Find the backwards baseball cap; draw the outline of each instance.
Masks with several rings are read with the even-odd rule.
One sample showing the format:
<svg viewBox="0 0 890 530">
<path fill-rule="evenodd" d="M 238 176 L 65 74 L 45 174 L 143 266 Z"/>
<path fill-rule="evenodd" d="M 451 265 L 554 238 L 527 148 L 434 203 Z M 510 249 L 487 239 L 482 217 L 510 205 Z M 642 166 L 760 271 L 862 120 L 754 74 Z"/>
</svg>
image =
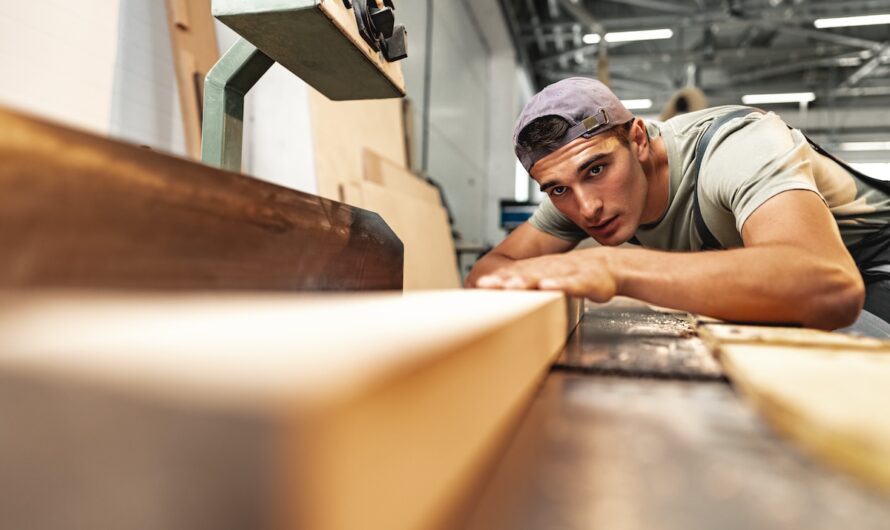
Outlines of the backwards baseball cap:
<svg viewBox="0 0 890 530">
<path fill-rule="evenodd" d="M 530 172 L 534 164 L 554 151 L 582 136 L 589 138 L 632 120 L 633 115 L 607 86 L 596 80 L 587 78 L 573 77 L 549 85 L 533 97 L 524 108 L 514 128 L 513 141 L 516 154 L 525 169 Z M 533 121 L 548 116 L 560 117 L 568 122 L 570 128 L 555 146 L 526 149 L 519 146 L 519 137 L 522 131 Z"/>
</svg>

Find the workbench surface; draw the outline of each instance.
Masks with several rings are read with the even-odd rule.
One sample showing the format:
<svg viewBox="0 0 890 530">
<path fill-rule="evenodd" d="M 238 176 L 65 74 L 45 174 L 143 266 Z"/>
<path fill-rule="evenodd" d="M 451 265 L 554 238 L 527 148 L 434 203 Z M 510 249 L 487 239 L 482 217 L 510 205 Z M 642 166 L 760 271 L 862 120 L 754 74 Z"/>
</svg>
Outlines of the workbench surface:
<svg viewBox="0 0 890 530">
<path fill-rule="evenodd" d="M 722 377 L 719 367 L 692 332 L 690 316 L 624 304 L 589 308 L 520 424 L 469 518 L 466 528 L 579 529 L 786 529 L 889 528 L 890 501 L 847 476 L 824 467 L 775 434 Z"/>
</svg>

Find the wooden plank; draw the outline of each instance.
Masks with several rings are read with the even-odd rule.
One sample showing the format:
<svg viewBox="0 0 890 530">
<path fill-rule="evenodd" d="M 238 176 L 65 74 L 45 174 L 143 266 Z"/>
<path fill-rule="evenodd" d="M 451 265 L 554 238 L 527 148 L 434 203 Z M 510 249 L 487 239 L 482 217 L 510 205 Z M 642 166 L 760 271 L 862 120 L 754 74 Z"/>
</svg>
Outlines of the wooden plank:
<svg viewBox="0 0 890 530">
<path fill-rule="evenodd" d="M 764 343 L 772 345 L 805 346 L 812 346 L 820 348 L 834 348 L 858 350 L 873 350 L 881 352 L 890 349 L 890 342 L 868 337 L 860 337 L 844 334 L 804 328 L 773 327 L 725 324 L 709 324 L 700 328 L 702 336 L 717 345 L 737 343 Z"/>
<path fill-rule="evenodd" d="M 50 286 L 197 289 L 332 290 L 401 289 L 403 246 L 378 215 L 314 196 L 129 145 L 56 126 L 0 109 L 0 242 L 5 257 L 0 262 L 0 286 Z"/>
<path fill-rule="evenodd" d="M 65 526 L 178 530 L 198 527 L 387 530 L 448 528 L 482 480 L 499 448 L 566 338 L 566 305 L 561 293 L 472 291 L 378 295 L 222 295 L 0 292 L 0 396 L 0 422 L 17 428 L 0 430 L 0 518 L 15 528 L 47 528 L 64 519 Z M 31 412 L 51 421 L 25 421 Z"/>
<path fill-rule="evenodd" d="M 436 206 L 442 206 L 441 196 L 438 189 L 401 165 L 387 159 L 381 156 L 370 149 L 363 149 L 364 179 L 384 187 L 391 191 L 410 196 Z"/>
<path fill-rule="evenodd" d="M 209 71 L 219 59 L 220 55 L 218 47 L 210 0 L 166 0 L 166 4 L 180 104 L 187 150 L 192 159 L 201 160 L 201 139 L 204 79 Z"/>
<path fill-rule="evenodd" d="M 378 213 L 397 235 L 404 245 L 404 288 L 408 290 L 431 289 L 451 289 L 460 287 L 460 276 L 458 271 L 455 250 L 447 213 L 444 208 L 406 194 L 402 194 L 372 182 L 367 181 L 345 186 L 344 202 L 359 205 L 364 208 Z"/>
<path fill-rule="evenodd" d="M 725 327 L 708 325 L 702 331 L 716 346 L 725 370 L 732 381 L 777 430 L 826 463 L 846 471 L 890 494 L 890 416 L 875 408 L 890 400 L 890 346 L 868 339 L 852 337 L 835 338 L 824 333 L 810 330 L 769 328 L 759 333 L 748 327 L 736 333 L 729 333 Z M 748 340 L 740 339 L 747 334 Z"/>
<path fill-rule="evenodd" d="M 335 102 L 310 89 L 310 110 L 315 152 L 316 173 L 319 195 L 337 201 L 339 186 L 362 181 L 364 177 L 363 155 L 364 149 L 369 149 L 386 159 L 399 163 L 406 160 L 399 100 Z"/>
</svg>

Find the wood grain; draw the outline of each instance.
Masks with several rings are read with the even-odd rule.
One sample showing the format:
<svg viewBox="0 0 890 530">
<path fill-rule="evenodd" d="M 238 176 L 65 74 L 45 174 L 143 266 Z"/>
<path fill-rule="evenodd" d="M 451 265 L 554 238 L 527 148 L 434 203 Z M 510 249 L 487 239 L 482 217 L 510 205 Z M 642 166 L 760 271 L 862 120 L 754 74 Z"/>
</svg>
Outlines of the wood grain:
<svg viewBox="0 0 890 530">
<path fill-rule="evenodd" d="M 206 528 L 353 530 L 445 529 L 469 501 L 566 338 L 566 303 L 560 293 L 462 290 L 403 294 L 146 294 L 71 292 L 0 292 L 0 395 L 0 422 L 17 428 L 0 430 L 0 520 L 34 530 L 61 526 L 179 530 Z M 27 410 L 51 421 L 27 421 Z"/>
<path fill-rule="evenodd" d="M 0 262 L 0 286 L 45 286 L 193 289 L 340 290 L 401 289 L 403 245 L 377 214 L 243 176 L 50 124 L 0 109 L 0 242 L 4 257 Z"/>
<path fill-rule="evenodd" d="M 765 328 L 759 334 L 756 327 L 745 326 L 734 333 L 724 325 L 708 325 L 701 331 L 716 347 L 725 370 L 730 379 L 775 428 L 823 462 L 850 473 L 890 495 L 890 417 L 882 410 L 890 398 L 890 345 L 869 339 L 835 335 L 814 330 Z"/>
</svg>

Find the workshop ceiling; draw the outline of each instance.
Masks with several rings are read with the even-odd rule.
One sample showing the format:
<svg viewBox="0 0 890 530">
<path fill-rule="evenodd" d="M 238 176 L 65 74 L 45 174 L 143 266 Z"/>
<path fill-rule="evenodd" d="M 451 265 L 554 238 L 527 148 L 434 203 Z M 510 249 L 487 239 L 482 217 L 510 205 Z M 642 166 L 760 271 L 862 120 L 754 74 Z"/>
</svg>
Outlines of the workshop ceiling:
<svg viewBox="0 0 890 530">
<path fill-rule="evenodd" d="M 740 103 L 743 94 L 813 92 L 817 96 L 808 108 L 890 108 L 890 24 L 824 29 L 815 29 L 815 19 L 890 13 L 890 0 L 799 1 L 795 0 L 501 0 L 523 63 L 538 89 L 554 81 L 571 76 L 601 77 L 606 69 L 612 87 L 622 99 L 648 98 L 654 102 L 649 114 L 657 114 L 676 91 L 692 83 L 704 91 L 711 105 Z M 674 35 L 668 39 L 631 42 L 609 42 L 605 44 L 585 44 L 585 35 L 670 28 Z"/>
</svg>

